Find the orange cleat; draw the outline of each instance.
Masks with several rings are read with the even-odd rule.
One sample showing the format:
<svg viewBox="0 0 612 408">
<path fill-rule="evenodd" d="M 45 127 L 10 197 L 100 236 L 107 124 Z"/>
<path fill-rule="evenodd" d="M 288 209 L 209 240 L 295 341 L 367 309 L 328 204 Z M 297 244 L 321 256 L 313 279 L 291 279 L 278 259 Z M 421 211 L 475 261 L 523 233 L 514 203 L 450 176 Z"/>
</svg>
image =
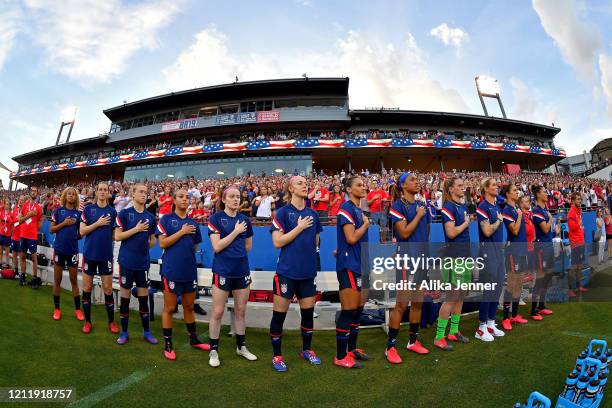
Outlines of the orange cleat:
<svg viewBox="0 0 612 408">
<path fill-rule="evenodd" d="M 502 322 L 502 326 L 505 331 L 511 331 L 512 329 L 511 319 L 504 319 Z"/>
<path fill-rule="evenodd" d="M 84 321 L 85 319 L 83 314 L 81 310 L 79 309 L 80 310 L 75 310 L 75 315 L 76 319 L 80 321 Z"/>
<path fill-rule="evenodd" d="M 390 347 L 392 348 L 385 350 L 385 355 L 389 363 L 394 364 L 400 364 L 402 363 L 402 359 L 399 355 L 396 347 Z"/>
<path fill-rule="evenodd" d="M 417 340 L 414 344 L 408 344 L 406 348 L 410 351 L 414 352 L 421 355 L 428 354 L 430 351 L 424 347 L 423 347 L 421 343 Z"/>
<path fill-rule="evenodd" d="M 83 327 L 82 330 L 83 333 L 88 334 L 91 332 L 92 328 L 92 324 L 90 322 L 86 322 Z"/>
<path fill-rule="evenodd" d="M 108 326 L 110 332 L 115 334 L 119 333 L 119 328 L 117 326 L 115 322 L 110 322 Z"/>
<path fill-rule="evenodd" d="M 60 309 L 54 309 L 53 318 L 55 321 L 60 320 L 61 316 L 61 312 Z"/>
</svg>

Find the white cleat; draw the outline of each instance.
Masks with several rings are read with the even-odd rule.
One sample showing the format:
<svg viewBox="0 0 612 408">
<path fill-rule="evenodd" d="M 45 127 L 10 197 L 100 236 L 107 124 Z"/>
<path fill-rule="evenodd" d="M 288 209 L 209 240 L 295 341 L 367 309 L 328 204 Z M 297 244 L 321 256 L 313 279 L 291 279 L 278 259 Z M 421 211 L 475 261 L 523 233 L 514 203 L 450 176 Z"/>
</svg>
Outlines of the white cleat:
<svg viewBox="0 0 612 408">
<path fill-rule="evenodd" d="M 209 365 L 212 367 L 218 367 L 220 366 L 220 362 L 217 350 L 211 350 L 209 354 Z"/>
<path fill-rule="evenodd" d="M 494 341 L 494 338 L 492 334 L 487 330 L 484 331 L 480 329 L 477 329 L 475 336 L 475 338 L 481 340 L 485 342 L 490 342 Z"/>
<path fill-rule="evenodd" d="M 505 332 L 497 328 L 497 324 L 496 326 L 495 324 L 491 326 L 487 326 L 487 331 L 492 335 L 496 337 L 501 337 L 505 336 Z"/>
<path fill-rule="evenodd" d="M 236 349 L 236 353 L 241 356 L 250 361 L 254 361 L 257 360 L 257 356 L 256 356 L 249 351 L 246 347 L 247 346 L 243 346 L 239 349 Z"/>
</svg>

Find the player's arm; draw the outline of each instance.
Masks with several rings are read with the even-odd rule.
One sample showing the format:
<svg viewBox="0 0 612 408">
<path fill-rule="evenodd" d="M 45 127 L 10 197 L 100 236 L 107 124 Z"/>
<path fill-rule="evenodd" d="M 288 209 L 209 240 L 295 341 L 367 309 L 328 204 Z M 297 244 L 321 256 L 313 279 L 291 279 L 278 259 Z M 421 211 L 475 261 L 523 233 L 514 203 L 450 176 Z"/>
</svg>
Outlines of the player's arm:
<svg viewBox="0 0 612 408">
<path fill-rule="evenodd" d="M 418 225 L 421 220 L 426 214 L 425 208 L 419 206 L 417 208 L 415 216 L 410 223 L 405 219 L 399 221 L 394 224 L 394 227 L 399 236 L 403 239 L 408 239 L 416 229 Z"/>
<path fill-rule="evenodd" d="M 517 211 L 517 217 L 515 221 L 509 214 L 505 213 L 501 214 L 504 218 L 504 222 L 509 231 L 512 235 L 517 236 L 519 232 L 522 219 L 522 211 Z"/>
<path fill-rule="evenodd" d="M 196 227 L 190 224 L 185 223 L 176 233 L 169 236 L 167 236 L 164 234 L 159 235 L 159 243 L 161 249 L 166 249 L 170 247 L 176 243 L 179 239 L 186 235 L 192 234 L 196 234 Z M 197 244 L 194 250 L 197 249 Z"/>
<path fill-rule="evenodd" d="M 103 226 L 110 225 L 111 222 L 110 215 L 105 216 L 101 217 L 95 222 L 90 225 L 86 224 L 85 218 L 83 218 L 83 222 L 80 224 L 79 231 L 81 236 L 87 236 L 98 228 Z"/>
<path fill-rule="evenodd" d="M 145 232 L 149 230 L 149 225 L 148 220 L 146 221 L 139 220 L 139 222 L 132 228 L 124 232 L 121 222 L 117 222 L 117 226 L 114 230 L 114 241 L 122 241 L 127 239 L 141 232 Z"/>
<path fill-rule="evenodd" d="M 72 225 L 77 221 L 73 218 L 67 217 L 60 223 L 56 223 L 55 218 L 54 216 L 50 227 L 50 232 L 54 234 L 66 227 Z"/>
<path fill-rule="evenodd" d="M 237 221 L 234 228 L 231 233 L 224 237 L 225 238 L 220 238 L 220 234 L 217 229 L 217 231 L 213 231 L 210 237 L 211 242 L 214 252 L 218 253 L 224 250 L 228 246 L 242 233 L 246 232 L 247 228 L 247 223 L 244 221 Z M 213 226 L 209 222 L 209 230 Z"/>
<path fill-rule="evenodd" d="M 481 230 L 486 237 L 492 236 L 502 223 L 501 216 L 498 212 L 498 219 L 492 223 L 484 211 L 480 209 L 477 209 L 477 213 L 479 221 L 479 225 Z"/>
<path fill-rule="evenodd" d="M 553 219 L 550 215 L 549 218 L 548 222 L 544 221 L 544 219 L 542 218 L 538 218 L 539 221 L 538 224 L 539 227 L 544 234 L 546 234 L 550 233 L 552 227 L 552 223 Z"/>
<path fill-rule="evenodd" d="M 349 245 L 354 245 L 359 242 L 362 237 L 366 233 L 369 226 L 369 220 L 364 214 L 363 219 L 363 223 L 361 227 L 355 229 L 355 225 L 351 223 L 344 224 L 342 227 L 343 232 L 346 240 Z"/>
<path fill-rule="evenodd" d="M 285 232 L 284 228 L 278 222 L 278 220 L 274 219 L 273 224 L 276 229 L 272 233 L 272 237 L 273 243 L 275 248 L 279 249 L 287 245 L 291 242 L 303 231 L 308 228 L 312 226 L 314 222 L 314 218 L 312 216 L 308 216 L 303 218 L 300 216 L 297 223 L 296 227 L 289 232 Z"/>
<path fill-rule="evenodd" d="M 252 248 L 252 243 L 253 241 L 252 236 L 247 238 L 246 237 L 245 244 L 245 248 L 247 252 L 250 252 Z"/>
</svg>

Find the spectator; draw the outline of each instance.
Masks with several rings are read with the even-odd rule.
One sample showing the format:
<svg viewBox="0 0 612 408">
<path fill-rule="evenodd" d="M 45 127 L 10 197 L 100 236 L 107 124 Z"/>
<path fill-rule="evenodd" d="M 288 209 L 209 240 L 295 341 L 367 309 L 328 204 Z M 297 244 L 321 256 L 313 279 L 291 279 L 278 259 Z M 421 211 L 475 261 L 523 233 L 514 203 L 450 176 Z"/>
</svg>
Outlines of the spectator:
<svg viewBox="0 0 612 408">
<path fill-rule="evenodd" d="M 159 212 L 159 216 L 160 220 L 166 215 L 172 213 L 173 206 L 174 200 L 171 195 L 171 191 L 170 187 L 164 187 L 164 194 L 160 196 L 158 200 Z"/>
<path fill-rule="evenodd" d="M 273 197 L 268 194 L 268 188 L 264 186 L 265 187 L 261 187 L 261 191 L 260 195 L 255 198 L 255 202 L 257 207 L 256 218 L 260 221 L 269 221 L 271 218 L 274 205 Z"/>
</svg>

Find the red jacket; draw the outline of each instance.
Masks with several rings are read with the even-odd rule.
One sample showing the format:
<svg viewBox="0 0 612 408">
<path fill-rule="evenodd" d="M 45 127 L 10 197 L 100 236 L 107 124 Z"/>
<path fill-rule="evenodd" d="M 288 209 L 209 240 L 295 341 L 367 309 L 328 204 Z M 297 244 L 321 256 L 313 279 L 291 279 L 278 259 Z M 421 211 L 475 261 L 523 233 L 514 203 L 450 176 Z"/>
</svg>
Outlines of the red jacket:
<svg viewBox="0 0 612 408">
<path fill-rule="evenodd" d="M 573 248 L 584 244 L 584 227 L 582 221 L 582 214 L 581 209 L 574 206 L 572 206 L 568 213 L 567 218 L 568 225 L 569 231 L 569 236 L 570 246 Z"/>
</svg>

